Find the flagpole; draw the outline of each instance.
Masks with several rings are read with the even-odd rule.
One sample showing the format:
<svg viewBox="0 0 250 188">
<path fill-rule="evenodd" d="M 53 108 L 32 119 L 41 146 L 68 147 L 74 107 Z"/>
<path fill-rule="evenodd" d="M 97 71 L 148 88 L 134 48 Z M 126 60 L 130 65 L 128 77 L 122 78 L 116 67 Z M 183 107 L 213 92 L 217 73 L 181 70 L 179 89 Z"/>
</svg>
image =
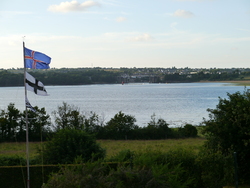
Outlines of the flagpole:
<svg viewBox="0 0 250 188">
<path fill-rule="evenodd" d="M 28 132 L 29 134 L 28 123 L 28 117 L 26 101 L 27 96 L 26 81 L 26 73 L 25 56 L 25 44 L 23 40 L 23 52 L 24 68 L 24 81 L 25 97 L 25 112 L 26 128 L 26 158 L 27 162 L 26 160 L 27 166 L 27 188 L 30 188 L 30 179 L 29 162 L 29 139 Z"/>
</svg>

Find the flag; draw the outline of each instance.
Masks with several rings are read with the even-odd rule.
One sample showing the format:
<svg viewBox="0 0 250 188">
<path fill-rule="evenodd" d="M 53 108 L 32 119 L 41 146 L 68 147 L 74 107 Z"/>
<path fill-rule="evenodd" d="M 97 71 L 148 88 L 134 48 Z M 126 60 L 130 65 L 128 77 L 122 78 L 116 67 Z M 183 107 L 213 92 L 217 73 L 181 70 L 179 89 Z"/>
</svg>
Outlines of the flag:
<svg viewBox="0 0 250 188">
<path fill-rule="evenodd" d="M 33 51 L 25 47 L 24 46 L 24 50 L 25 66 L 26 68 L 37 69 L 48 69 L 50 64 L 51 58 L 45 54 L 35 51 Z"/>
<path fill-rule="evenodd" d="M 26 78 L 25 82 L 26 86 L 26 89 L 33 92 L 38 95 L 47 96 L 48 96 L 47 91 L 46 91 L 44 86 L 43 83 L 34 78 L 33 76 L 26 72 Z"/>
<path fill-rule="evenodd" d="M 28 100 L 27 96 L 25 100 L 26 106 L 26 107 L 30 109 L 31 111 L 36 112 L 36 111 L 32 106 Z"/>
</svg>

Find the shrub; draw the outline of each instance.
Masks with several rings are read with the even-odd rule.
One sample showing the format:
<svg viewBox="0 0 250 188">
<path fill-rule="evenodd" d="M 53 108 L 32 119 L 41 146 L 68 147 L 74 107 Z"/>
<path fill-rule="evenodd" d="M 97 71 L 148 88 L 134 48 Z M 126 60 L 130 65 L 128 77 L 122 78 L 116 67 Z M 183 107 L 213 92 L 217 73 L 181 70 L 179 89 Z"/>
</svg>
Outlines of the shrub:
<svg viewBox="0 0 250 188">
<path fill-rule="evenodd" d="M 60 163 L 62 164 L 73 163 L 75 158 L 80 156 L 84 162 L 91 160 L 96 160 L 102 158 L 104 158 L 105 154 L 105 150 L 103 149 L 98 145 L 93 137 L 87 133 L 83 131 L 74 129 L 63 129 L 58 132 L 55 135 L 51 140 L 45 143 L 44 148 L 43 155 L 44 159 L 44 163 L 51 164 L 56 164 Z M 42 151 L 40 151 L 40 155 L 42 155 Z"/>
<path fill-rule="evenodd" d="M 232 156 L 226 156 L 226 157 L 220 152 L 213 153 L 205 149 L 201 150 L 196 160 L 201 170 L 201 178 L 203 182 L 204 187 L 209 188 L 221 188 L 225 185 L 231 185 L 233 184 L 234 176 L 233 161 Z"/>
<path fill-rule="evenodd" d="M 186 124 L 182 129 L 182 127 L 178 128 L 178 132 L 180 137 L 197 137 L 197 135 L 198 131 L 197 131 L 196 127 L 190 124 Z"/>
<path fill-rule="evenodd" d="M 0 166 L 17 166 L 26 165 L 26 160 L 22 157 L 17 156 L 9 157 L 1 156 L 0 159 Z"/>
<path fill-rule="evenodd" d="M 73 187 L 86 188 L 84 187 L 94 188 L 98 187 L 107 188 L 111 187 L 122 188 L 128 187 L 133 188 L 149 188 L 153 187 L 170 188 L 186 188 L 193 183 L 190 178 L 187 182 L 182 180 L 182 175 L 186 172 L 179 165 L 170 169 L 168 165 L 154 165 L 150 167 L 137 166 L 133 168 L 126 166 L 121 165 L 114 169 L 109 169 L 107 165 L 97 162 L 91 163 L 89 162 L 83 165 L 73 166 L 69 166 L 65 168 L 61 168 L 59 172 L 52 175 L 46 185 L 43 186 L 43 188 L 52 188 L 57 187 L 64 188 Z"/>
<path fill-rule="evenodd" d="M 131 162 L 133 159 L 135 152 L 132 151 L 128 149 L 129 150 L 124 150 L 120 151 L 117 155 L 113 156 L 109 159 L 106 161 L 113 162 Z"/>
<path fill-rule="evenodd" d="M 91 188 L 102 187 L 106 187 L 108 186 L 104 186 L 106 181 L 107 167 L 106 165 L 102 164 L 98 161 L 96 162 L 86 162 L 88 163 L 72 166 L 61 167 L 60 171 L 57 173 L 52 174 L 49 180 L 46 185 L 43 185 L 43 188 L 56 188 L 54 187 L 67 188 L 76 187 L 83 188 L 87 187 Z"/>
<path fill-rule="evenodd" d="M 138 126 L 135 125 L 136 119 L 135 120 L 134 116 L 128 115 L 126 115 L 120 111 L 119 113 L 115 114 L 115 116 L 108 121 L 105 127 L 104 127 L 106 131 L 107 137 L 109 139 L 129 139 L 132 131 L 134 129 Z"/>
<path fill-rule="evenodd" d="M 236 152 L 238 157 L 239 175 L 242 182 L 248 182 L 249 184 L 250 170 L 249 172 L 250 166 L 250 128 L 249 124 L 250 120 L 250 92 L 246 91 L 242 93 L 238 92 L 231 94 L 228 93 L 228 99 L 219 98 L 219 102 L 215 109 L 208 109 L 209 115 L 209 119 L 204 121 L 204 132 L 206 135 L 208 140 L 207 144 L 207 148 L 211 151 L 215 153 L 220 152 L 225 156 L 232 155 L 233 152 Z"/>
</svg>

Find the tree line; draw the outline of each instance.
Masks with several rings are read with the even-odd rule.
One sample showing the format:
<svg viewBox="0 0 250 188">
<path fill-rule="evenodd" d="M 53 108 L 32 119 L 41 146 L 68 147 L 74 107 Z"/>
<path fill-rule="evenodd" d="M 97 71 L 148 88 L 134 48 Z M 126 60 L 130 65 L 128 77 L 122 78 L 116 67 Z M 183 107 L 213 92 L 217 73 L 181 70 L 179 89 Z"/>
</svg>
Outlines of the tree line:
<svg viewBox="0 0 250 188">
<path fill-rule="evenodd" d="M 167 124 L 165 120 L 156 118 L 155 115 L 151 115 L 151 120 L 146 127 L 139 127 L 136 123 L 135 117 L 131 115 L 127 115 L 120 111 L 106 123 L 100 120 L 102 119 L 97 114 L 92 112 L 88 116 L 81 113 L 78 107 L 63 102 L 62 106 L 58 106 L 56 111 L 51 112 L 55 123 L 52 123 L 50 115 L 47 114 L 44 108 L 39 109 L 36 105 L 34 108 L 36 112 L 28 110 L 29 141 L 40 141 L 41 139 L 46 140 L 60 130 L 65 129 L 69 129 L 82 130 L 93 135 L 98 139 L 117 139 L 121 140 L 128 139 L 165 139 L 170 138 L 193 137 L 197 137 L 197 130 L 195 126 L 188 124 L 183 127 L 180 127 L 176 129 L 169 128 L 169 124 Z M 15 107 L 14 103 L 10 103 L 6 110 L 1 110 L 0 117 L 0 142 L 6 142 L 25 141 L 26 128 L 25 111 L 22 112 Z"/>
<path fill-rule="evenodd" d="M 205 74 L 202 70 L 200 73 L 194 74 L 189 75 L 176 73 L 172 74 L 168 74 L 164 76 L 164 81 L 167 82 L 191 82 L 208 81 L 225 81 L 236 80 L 240 80 L 244 78 L 245 77 L 241 75 L 237 72 L 233 72 L 231 73 L 225 72 L 218 74 Z M 245 73 L 243 73 L 247 75 L 249 74 Z"/>
<path fill-rule="evenodd" d="M 28 70 L 35 78 L 41 81 L 46 85 L 72 85 L 95 84 L 111 84 L 125 82 L 149 82 L 153 83 L 188 82 L 195 82 L 207 80 L 208 81 L 216 81 L 237 80 L 241 80 L 247 78 L 250 74 L 250 72 L 245 72 L 239 73 L 238 71 L 217 73 L 211 72 L 212 73 L 207 73 L 203 71 L 197 72 L 196 74 L 175 72 L 170 73 L 152 69 L 132 69 L 124 68 L 116 69 L 94 68 L 80 68 L 72 69 L 62 68 L 62 69 L 36 70 Z M 23 69 L 10 69 L 6 70 L 0 70 L 0 87 L 7 86 L 23 86 Z"/>
</svg>

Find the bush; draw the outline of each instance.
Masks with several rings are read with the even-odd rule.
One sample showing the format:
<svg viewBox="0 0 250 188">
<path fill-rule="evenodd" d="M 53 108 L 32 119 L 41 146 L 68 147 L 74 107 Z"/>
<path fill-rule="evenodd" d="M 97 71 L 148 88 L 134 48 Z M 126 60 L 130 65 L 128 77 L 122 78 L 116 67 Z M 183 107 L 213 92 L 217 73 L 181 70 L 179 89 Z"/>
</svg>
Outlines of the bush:
<svg viewBox="0 0 250 188">
<path fill-rule="evenodd" d="M 197 158 L 197 163 L 201 170 L 201 178 L 203 182 L 204 187 L 209 188 L 221 188 L 225 185 L 231 185 L 233 184 L 234 176 L 233 161 L 232 156 L 226 156 L 226 157 L 220 152 L 214 153 L 209 151 L 205 149 L 201 150 Z"/>
<path fill-rule="evenodd" d="M 113 162 L 131 162 L 133 159 L 135 152 L 134 152 L 130 150 L 124 150 L 120 151 L 117 155 L 113 156 L 109 159 L 106 161 Z"/>
<path fill-rule="evenodd" d="M 180 175 L 181 173 L 181 179 L 180 177 L 179 181 L 187 183 L 191 181 L 192 180 L 194 180 L 192 184 L 192 185 L 186 187 L 195 188 L 200 188 L 201 182 L 201 180 L 199 166 L 197 166 L 195 159 L 196 159 L 196 155 L 192 153 L 192 151 L 180 148 L 176 148 L 178 149 L 171 150 L 165 153 L 164 152 L 149 150 L 142 153 L 136 153 L 134 156 L 134 166 L 142 166 L 151 167 L 156 165 L 160 166 L 163 165 L 163 166 L 167 165 L 169 169 L 173 169 L 176 168 L 180 170 L 181 169 L 182 170 L 175 175 Z"/>
<path fill-rule="evenodd" d="M 248 182 L 249 184 L 250 170 L 249 172 L 250 166 L 250 128 L 249 124 L 250 120 L 250 92 L 246 91 L 242 93 L 238 92 L 232 94 L 228 94 L 228 99 L 219 98 L 219 103 L 216 107 L 216 109 L 208 109 L 208 112 L 210 112 L 208 120 L 204 120 L 204 132 L 207 137 L 207 147 L 210 151 L 215 153 L 220 152 L 225 156 L 230 156 L 236 151 L 238 160 L 239 172 L 239 176 L 242 182 Z"/>
<path fill-rule="evenodd" d="M 0 159 L 0 166 L 19 166 L 26 165 L 26 160 L 22 157 L 17 156 L 9 157 L 1 156 Z"/>
<path fill-rule="evenodd" d="M 80 156 L 84 162 L 91 160 L 96 160 L 102 158 L 104 158 L 105 154 L 105 150 L 103 149 L 98 145 L 93 137 L 87 133 L 83 131 L 74 129 L 63 129 L 58 132 L 55 135 L 51 140 L 45 143 L 43 151 L 39 151 L 41 156 L 43 153 L 44 163 L 51 164 L 59 164 L 57 163 L 64 164 L 73 163 L 75 158 Z"/>
<path fill-rule="evenodd" d="M 104 127 L 106 131 L 106 138 L 111 139 L 130 139 L 131 131 L 138 127 L 135 124 L 136 120 L 133 116 L 129 115 L 126 115 L 120 111 L 119 113 L 115 114 L 115 116 L 108 121 L 105 127 Z"/>
<path fill-rule="evenodd" d="M 186 124 L 182 129 L 182 127 L 178 128 L 178 132 L 180 137 L 197 137 L 197 135 L 198 131 L 197 131 L 196 127 L 190 124 Z"/>
<path fill-rule="evenodd" d="M 106 165 L 104 165 L 99 162 L 86 162 L 88 163 L 72 166 L 61 167 L 60 171 L 57 173 L 52 174 L 49 180 L 46 185 L 43 185 L 43 188 L 56 188 L 54 187 L 66 188 L 77 187 L 82 188 L 87 187 L 91 188 L 102 187 L 106 187 L 108 186 L 104 186 L 104 184 L 106 180 L 107 169 L 108 169 Z"/>
<path fill-rule="evenodd" d="M 121 165 L 114 169 L 109 169 L 108 166 L 99 162 L 94 163 L 87 163 L 83 165 L 73 166 L 69 166 L 65 168 L 61 168 L 59 172 L 52 175 L 46 185 L 43 186 L 43 188 L 52 188 L 57 187 L 64 188 L 73 187 L 86 188 L 84 187 L 94 188 L 98 187 L 107 188 L 111 187 L 122 188 L 128 187 L 133 188 L 149 188 L 153 187 L 170 188 L 186 188 L 192 184 L 192 180 L 187 181 L 183 181 L 182 178 L 183 174 L 186 173 L 179 165 L 170 169 L 168 165 L 154 165 L 150 167 L 137 166 L 133 168 L 129 166 L 125 166 Z"/>
</svg>

